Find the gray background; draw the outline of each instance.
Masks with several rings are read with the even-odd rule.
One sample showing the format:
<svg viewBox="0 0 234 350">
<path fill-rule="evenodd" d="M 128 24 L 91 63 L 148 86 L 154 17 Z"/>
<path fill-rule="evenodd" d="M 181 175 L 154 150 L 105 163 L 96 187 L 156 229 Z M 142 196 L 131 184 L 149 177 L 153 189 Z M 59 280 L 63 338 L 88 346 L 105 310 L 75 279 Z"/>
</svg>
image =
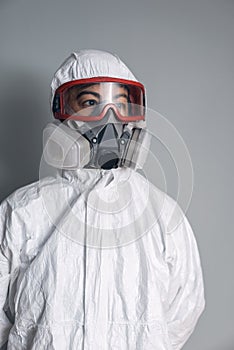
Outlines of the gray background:
<svg viewBox="0 0 234 350">
<path fill-rule="evenodd" d="M 175 125 L 185 141 L 189 150 L 194 167 L 195 179 L 193 197 L 187 214 L 195 233 L 200 251 L 204 274 L 207 304 L 196 330 L 184 348 L 186 350 L 234 350 L 233 256 L 234 234 L 232 226 L 233 208 L 233 125 L 234 98 L 233 93 L 234 65 L 234 0 L 161 1 L 157 0 L 134 1 L 112 0 L 91 1 L 59 0 L 1 0 L 0 7 L 0 200 L 15 189 L 37 179 L 42 147 L 41 139 L 43 127 L 51 119 L 48 102 L 50 81 L 55 70 L 70 52 L 79 48 L 93 48 L 107 50 L 118 54 L 146 86 L 148 94 L 148 105 L 162 114 Z"/>
</svg>

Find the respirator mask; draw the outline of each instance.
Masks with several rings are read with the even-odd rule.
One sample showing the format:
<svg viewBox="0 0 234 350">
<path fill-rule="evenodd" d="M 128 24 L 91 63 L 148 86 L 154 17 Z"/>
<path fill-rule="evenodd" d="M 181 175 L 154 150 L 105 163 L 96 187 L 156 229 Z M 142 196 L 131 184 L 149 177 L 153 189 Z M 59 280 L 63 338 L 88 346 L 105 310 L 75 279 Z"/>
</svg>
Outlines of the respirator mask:
<svg viewBox="0 0 234 350">
<path fill-rule="evenodd" d="M 101 77 L 70 81 L 60 86 L 56 91 L 53 102 L 53 111 L 56 121 L 47 125 L 43 132 L 44 157 L 47 163 L 54 167 L 62 169 L 92 168 L 105 169 L 110 169 L 120 167 L 142 168 L 150 145 L 150 136 L 145 127 L 145 94 L 143 85 L 138 82 L 114 78 L 109 78 Z"/>
</svg>

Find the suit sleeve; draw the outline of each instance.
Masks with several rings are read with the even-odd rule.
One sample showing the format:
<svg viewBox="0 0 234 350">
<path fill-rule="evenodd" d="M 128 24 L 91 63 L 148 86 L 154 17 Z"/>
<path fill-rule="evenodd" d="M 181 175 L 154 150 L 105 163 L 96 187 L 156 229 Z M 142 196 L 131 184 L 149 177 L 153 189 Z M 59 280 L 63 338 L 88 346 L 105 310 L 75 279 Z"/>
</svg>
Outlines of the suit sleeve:
<svg viewBox="0 0 234 350">
<path fill-rule="evenodd" d="M 0 349 L 5 349 L 6 344 L 4 347 L 7 342 L 9 334 L 12 324 L 10 320 L 7 315 L 8 313 L 8 295 L 10 282 L 13 274 L 13 256 L 15 252 L 13 248 L 13 244 L 11 242 L 11 236 L 9 233 L 8 226 L 7 226 L 10 214 L 10 208 L 6 200 L 0 206 Z"/>
<path fill-rule="evenodd" d="M 173 350 L 177 350 L 181 349 L 192 333 L 201 314 L 205 306 L 203 279 L 202 272 L 197 244 L 191 227 L 185 215 L 182 215 L 182 221 L 175 230 L 166 234 L 166 259 L 170 273 L 168 292 L 168 306 L 166 314 L 169 335 Z"/>
</svg>

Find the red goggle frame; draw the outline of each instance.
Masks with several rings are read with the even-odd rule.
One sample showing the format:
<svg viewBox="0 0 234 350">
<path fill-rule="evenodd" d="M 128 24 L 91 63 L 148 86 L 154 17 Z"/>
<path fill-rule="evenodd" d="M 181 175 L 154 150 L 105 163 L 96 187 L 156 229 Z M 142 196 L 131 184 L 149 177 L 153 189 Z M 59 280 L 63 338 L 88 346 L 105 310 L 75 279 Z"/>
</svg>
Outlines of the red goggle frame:
<svg viewBox="0 0 234 350">
<path fill-rule="evenodd" d="M 92 121 L 101 120 L 106 114 L 109 109 L 113 110 L 120 121 L 125 122 L 136 121 L 145 119 L 145 91 L 144 86 L 140 83 L 135 81 L 115 78 L 103 77 L 97 77 L 93 78 L 83 79 L 78 80 L 70 81 L 63 84 L 56 90 L 53 101 L 53 114 L 56 119 L 68 119 L 86 121 Z M 123 115 L 116 104 L 113 102 L 104 104 L 100 104 L 100 108 L 95 109 L 96 113 L 89 115 L 83 115 L 81 110 L 81 114 L 77 115 L 77 113 L 69 114 L 66 110 L 65 92 L 76 86 L 83 88 L 87 84 L 88 86 L 100 83 L 111 83 L 118 84 L 125 87 L 128 90 L 129 104 L 131 112 L 127 115 Z"/>
</svg>

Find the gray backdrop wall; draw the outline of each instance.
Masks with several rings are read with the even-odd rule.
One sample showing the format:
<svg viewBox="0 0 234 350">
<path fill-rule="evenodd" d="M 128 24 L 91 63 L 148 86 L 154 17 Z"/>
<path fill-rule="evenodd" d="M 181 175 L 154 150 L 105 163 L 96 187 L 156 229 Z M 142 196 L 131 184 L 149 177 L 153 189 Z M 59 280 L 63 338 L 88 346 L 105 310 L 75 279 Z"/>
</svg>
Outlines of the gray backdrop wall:
<svg viewBox="0 0 234 350">
<path fill-rule="evenodd" d="M 193 196 L 187 215 L 194 230 L 199 247 L 204 273 L 206 296 L 206 310 L 200 320 L 196 330 L 184 348 L 186 350 L 234 350 L 234 304 L 233 300 L 234 288 L 233 268 L 234 264 L 234 234 L 232 225 L 233 209 L 233 166 L 234 98 L 233 94 L 234 72 L 234 0 L 170 0 L 129 0 L 102 0 L 98 1 L 58 0 L 1 0 L 0 7 L 0 199 L 4 198 L 15 189 L 37 179 L 42 147 L 41 139 L 43 127 L 51 118 L 49 107 L 49 86 L 54 71 L 71 52 L 79 48 L 89 48 L 102 49 L 117 53 L 129 66 L 146 86 L 148 94 L 148 105 L 162 114 L 176 127 L 186 143 L 192 159 L 195 178 Z"/>
</svg>

